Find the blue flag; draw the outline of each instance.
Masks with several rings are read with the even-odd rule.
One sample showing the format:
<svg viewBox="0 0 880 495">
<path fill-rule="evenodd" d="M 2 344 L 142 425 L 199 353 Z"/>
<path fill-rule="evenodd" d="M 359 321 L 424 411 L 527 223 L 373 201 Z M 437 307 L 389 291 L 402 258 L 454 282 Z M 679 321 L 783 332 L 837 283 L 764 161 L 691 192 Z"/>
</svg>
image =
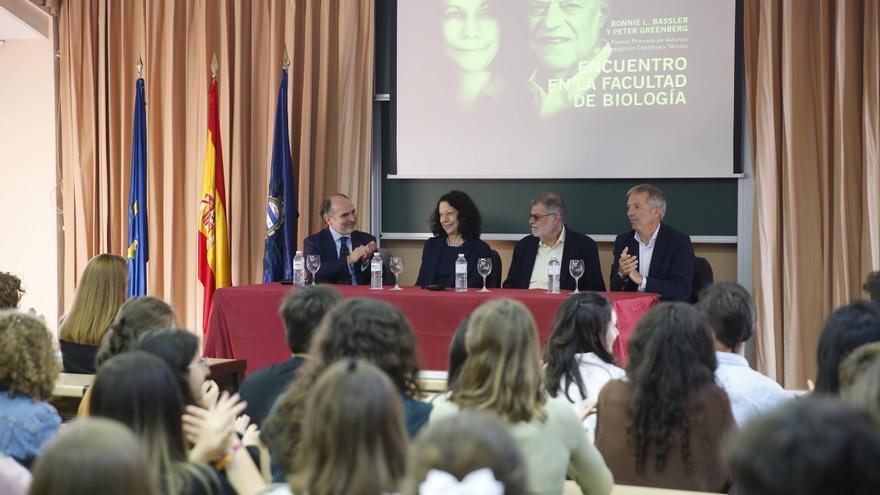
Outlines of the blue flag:
<svg viewBox="0 0 880 495">
<path fill-rule="evenodd" d="M 293 175 L 288 123 L 287 100 L 288 70 L 283 68 L 277 102 L 272 154 L 271 173 L 269 184 L 265 244 L 263 265 L 264 269 L 263 282 L 268 283 L 280 280 L 293 278 L 292 267 L 292 258 L 296 250 L 298 209 Z"/>
<path fill-rule="evenodd" d="M 129 273 L 128 284 L 128 298 L 146 295 L 147 289 L 147 283 L 146 264 L 149 258 L 147 216 L 146 175 L 146 133 L 144 87 L 144 80 L 140 77 L 136 83 L 136 93 L 131 154 L 131 167 L 127 256 Z"/>
</svg>

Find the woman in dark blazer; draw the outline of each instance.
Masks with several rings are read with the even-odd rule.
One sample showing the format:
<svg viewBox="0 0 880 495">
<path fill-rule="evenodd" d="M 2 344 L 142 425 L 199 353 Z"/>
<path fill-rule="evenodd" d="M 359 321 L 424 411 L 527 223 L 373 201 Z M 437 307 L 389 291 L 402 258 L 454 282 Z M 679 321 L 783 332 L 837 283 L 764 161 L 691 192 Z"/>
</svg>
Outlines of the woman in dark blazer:
<svg viewBox="0 0 880 495">
<path fill-rule="evenodd" d="M 430 217 L 429 224 L 434 236 L 426 241 L 423 249 L 421 265 L 416 285 L 423 286 L 430 285 L 455 286 L 455 262 L 459 253 L 463 253 L 467 261 L 468 287 L 482 287 L 482 278 L 477 271 L 477 262 L 479 258 L 491 258 L 491 248 L 479 238 L 481 231 L 481 216 L 477 207 L 468 195 L 461 191 L 451 191 L 441 197 Z"/>
</svg>

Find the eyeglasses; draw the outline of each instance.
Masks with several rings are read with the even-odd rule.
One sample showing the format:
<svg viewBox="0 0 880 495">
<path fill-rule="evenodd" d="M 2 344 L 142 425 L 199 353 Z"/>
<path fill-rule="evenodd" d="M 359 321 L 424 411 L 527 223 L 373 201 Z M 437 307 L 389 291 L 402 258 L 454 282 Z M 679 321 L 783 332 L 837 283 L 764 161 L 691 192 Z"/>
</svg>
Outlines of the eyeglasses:
<svg viewBox="0 0 880 495">
<path fill-rule="evenodd" d="M 534 221 L 536 222 L 547 216 L 555 215 L 557 213 L 555 212 L 549 212 L 551 213 L 541 214 L 530 214 L 529 217 L 530 221 Z"/>
</svg>

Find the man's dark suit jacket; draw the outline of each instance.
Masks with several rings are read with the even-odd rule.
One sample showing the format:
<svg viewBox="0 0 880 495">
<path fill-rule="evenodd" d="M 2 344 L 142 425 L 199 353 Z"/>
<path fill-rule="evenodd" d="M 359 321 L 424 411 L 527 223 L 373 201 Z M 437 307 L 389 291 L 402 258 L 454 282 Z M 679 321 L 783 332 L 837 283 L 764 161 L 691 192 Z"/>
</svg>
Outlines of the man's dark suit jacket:
<svg viewBox="0 0 880 495">
<path fill-rule="evenodd" d="M 661 223 L 650 263 L 645 292 L 658 293 L 663 301 L 688 301 L 692 291 L 694 268 L 694 251 L 689 236 L 674 229 Z M 628 278 L 624 279 L 618 275 L 620 253 L 628 246 L 628 254 L 638 257 L 639 253 L 638 242 L 635 238 L 635 230 L 617 236 L 613 251 L 613 261 L 610 278 L 611 291 L 636 291 L 639 287 Z"/>
<path fill-rule="evenodd" d="M 564 290 L 575 290 L 575 280 L 570 274 L 569 265 L 570 259 L 583 259 L 585 270 L 578 284 L 580 290 L 606 291 L 599 260 L 597 244 L 588 236 L 574 231 L 566 226 L 561 267 L 560 288 Z M 529 235 L 518 241 L 514 248 L 508 276 L 503 285 L 504 288 L 528 289 L 539 246 L 539 238 Z"/>
<path fill-rule="evenodd" d="M 316 275 L 317 283 L 343 283 L 344 278 L 348 275 L 348 265 L 346 260 L 338 257 L 337 246 L 328 227 L 319 232 L 308 236 L 304 241 L 304 257 L 314 253 L 321 257 L 321 265 Z M 370 268 L 369 263 L 356 262 L 352 267 L 353 277 L 358 285 L 370 285 Z M 352 252 L 357 247 L 368 244 L 376 240 L 374 236 L 367 233 L 355 230 L 349 235 Z"/>
<path fill-rule="evenodd" d="M 446 235 L 429 238 L 425 243 L 423 250 L 421 264 L 416 284 L 418 287 L 433 284 L 443 248 L 446 242 Z M 464 241 L 463 250 L 468 266 L 468 287 L 482 287 L 482 279 L 477 270 L 477 262 L 479 258 L 491 258 L 491 248 L 483 241 L 479 239 L 469 239 Z M 447 287 L 454 287 L 454 275 L 447 280 Z M 449 272 L 454 274 L 454 266 Z M 498 268 L 493 266 L 493 270 Z"/>
</svg>

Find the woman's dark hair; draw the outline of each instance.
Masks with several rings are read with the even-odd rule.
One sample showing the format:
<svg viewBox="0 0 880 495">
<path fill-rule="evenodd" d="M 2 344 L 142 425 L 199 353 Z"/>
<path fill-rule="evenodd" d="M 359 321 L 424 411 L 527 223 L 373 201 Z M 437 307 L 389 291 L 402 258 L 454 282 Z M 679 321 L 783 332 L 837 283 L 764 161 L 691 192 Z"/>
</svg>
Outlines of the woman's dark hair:
<svg viewBox="0 0 880 495">
<path fill-rule="evenodd" d="M 815 385 L 815 391 L 830 394 L 837 394 L 839 389 L 839 365 L 852 351 L 864 344 L 880 340 L 880 305 L 867 301 L 857 301 L 850 304 L 837 308 L 827 319 L 821 332 L 818 348 L 818 370 Z"/>
<path fill-rule="evenodd" d="M 592 292 L 585 292 L 569 296 L 558 309 L 551 334 L 545 346 L 546 365 L 545 370 L 545 385 L 551 396 L 556 397 L 561 391 L 572 402 L 568 389 L 572 384 L 576 385 L 582 397 L 587 398 L 587 392 L 578 365 L 577 354 L 594 353 L 603 361 L 610 364 L 615 364 L 614 357 L 606 350 L 605 334 L 612 319 L 612 307 L 610 301 L 600 293 Z M 563 380 L 567 383 L 566 390 L 560 390 Z"/>
<path fill-rule="evenodd" d="M 868 274 L 865 281 L 862 289 L 869 293 L 870 299 L 875 302 L 880 303 L 880 271 L 875 271 Z"/>
<path fill-rule="evenodd" d="M 458 211 L 459 231 L 464 239 L 478 239 L 481 234 L 481 227 L 482 217 L 476 205 L 466 193 L 457 190 L 453 190 L 440 197 L 433 210 L 429 220 L 429 226 L 432 232 L 436 236 L 444 236 L 446 235 L 440 222 L 439 213 L 439 206 L 441 202 L 446 202 Z"/>
<path fill-rule="evenodd" d="M 690 398 L 698 389 L 714 383 L 714 374 L 717 364 L 713 343 L 708 327 L 695 308 L 685 303 L 663 303 L 647 311 L 640 321 L 629 344 L 627 374 L 632 387 L 632 394 L 629 404 L 628 438 L 635 446 L 636 471 L 644 470 L 649 450 L 653 452 L 656 469 L 663 470 L 674 437 L 679 440 L 683 460 L 687 469 L 690 465 L 690 424 L 687 405 Z"/>
<path fill-rule="evenodd" d="M 95 360 L 96 369 L 105 361 L 111 357 L 128 351 L 139 337 L 144 333 L 150 330 L 173 327 L 176 325 L 176 315 L 171 307 L 161 299 L 150 296 L 131 298 L 120 307 L 115 319 L 104 336 L 97 352 Z"/>
<path fill-rule="evenodd" d="M 38 459 L 33 470 L 34 477 L 29 491 L 30 495 L 70 495 L 92 493 L 136 495 L 152 495 L 156 493 L 149 475 L 146 458 L 140 444 L 129 428 L 116 421 L 92 417 L 88 419 L 75 421 L 57 435 L 46 447 Z"/>
<path fill-rule="evenodd" d="M 151 330 L 145 333 L 140 337 L 134 346 L 134 348 L 157 356 L 163 360 L 173 372 L 185 404 L 190 405 L 196 404 L 196 400 L 190 388 L 188 378 L 192 361 L 198 352 L 198 338 L 187 330 L 166 328 L 168 329 Z"/>
<path fill-rule="evenodd" d="M 750 421 L 738 435 L 734 435 L 728 445 L 728 459 L 734 483 L 732 494 L 763 495 L 822 495 L 834 493 L 853 495 L 880 494 L 880 472 L 875 464 L 880 456 L 880 431 L 864 412 L 844 402 L 824 397 L 812 396 L 791 401 L 770 414 Z"/>
<path fill-rule="evenodd" d="M 463 319 L 452 338 L 449 349 L 449 356 L 447 378 L 447 387 L 450 391 L 457 380 L 466 359 L 467 359 L 466 339 L 467 328 L 471 317 L 467 314 Z"/>
</svg>

